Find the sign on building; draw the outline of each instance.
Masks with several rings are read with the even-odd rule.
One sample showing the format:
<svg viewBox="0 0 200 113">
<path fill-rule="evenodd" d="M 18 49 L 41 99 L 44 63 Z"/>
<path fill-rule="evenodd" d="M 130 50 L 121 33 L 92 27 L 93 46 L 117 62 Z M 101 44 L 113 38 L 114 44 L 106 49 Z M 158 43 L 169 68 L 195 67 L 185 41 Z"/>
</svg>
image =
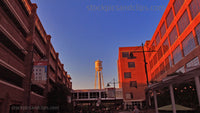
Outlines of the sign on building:
<svg viewBox="0 0 200 113">
<path fill-rule="evenodd" d="M 33 70 L 32 81 L 33 84 L 42 84 L 42 85 L 46 84 L 47 76 L 47 66 L 48 62 L 46 61 L 41 61 L 37 62 L 34 62 Z"/>
</svg>

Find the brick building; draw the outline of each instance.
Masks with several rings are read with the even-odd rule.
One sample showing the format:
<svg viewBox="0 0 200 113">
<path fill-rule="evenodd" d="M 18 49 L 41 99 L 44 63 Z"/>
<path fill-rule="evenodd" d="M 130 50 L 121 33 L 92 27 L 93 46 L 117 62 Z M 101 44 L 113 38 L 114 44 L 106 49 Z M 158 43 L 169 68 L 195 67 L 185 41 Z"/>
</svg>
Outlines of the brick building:
<svg viewBox="0 0 200 113">
<path fill-rule="evenodd" d="M 123 88 L 123 95 L 125 106 L 123 107 L 127 108 L 127 109 L 136 104 L 141 107 L 142 107 L 142 105 L 145 100 L 145 90 L 144 90 L 146 86 L 145 68 L 144 65 L 144 59 L 142 51 L 142 47 L 120 47 L 119 49 L 118 66 L 118 70 L 119 88 Z M 134 52 L 137 51 L 139 52 Z"/>
<path fill-rule="evenodd" d="M 154 81 L 159 81 L 161 80 L 169 74 L 176 72 L 181 72 L 183 73 L 189 70 L 190 67 L 194 66 L 199 65 L 200 55 L 200 12 L 200 1 L 198 0 L 170 0 L 170 1 L 165 11 L 151 40 L 145 45 L 148 45 L 147 50 L 154 50 L 158 52 L 154 52 L 146 54 L 148 56 L 149 78 Z"/>
<path fill-rule="evenodd" d="M 92 111 L 92 108 L 96 108 L 101 107 L 112 109 L 110 108 L 117 109 L 122 109 L 123 98 L 122 89 L 120 88 L 106 88 L 104 89 L 89 89 L 73 90 L 72 93 L 73 100 L 72 100 L 74 107 L 75 110 L 79 110 L 79 108 L 81 108 Z"/>
<path fill-rule="evenodd" d="M 190 71 L 195 67 L 200 65 L 200 12 L 200 0 L 170 0 L 153 36 L 151 40 L 147 41 L 146 42 L 144 47 L 145 51 L 156 51 L 154 52 L 146 52 L 145 54 L 147 62 L 148 76 L 149 80 L 153 82 L 154 81 L 162 81 L 166 76 L 176 72 L 180 72 L 184 73 Z M 127 100 L 126 93 L 132 92 L 132 100 L 137 95 L 142 95 L 145 93 L 137 92 L 137 88 L 130 88 L 129 83 L 131 81 L 139 81 L 141 78 L 144 84 L 146 79 L 145 77 L 144 62 L 141 62 L 140 67 L 136 62 L 142 61 L 143 59 L 142 53 L 133 54 L 136 56 L 135 60 L 124 57 L 123 56 L 129 55 L 130 58 L 130 52 L 140 50 L 138 49 L 133 49 L 139 47 L 125 47 L 123 48 L 119 48 L 118 70 L 119 82 L 122 83 L 118 86 L 123 88 L 123 92 L 125 101 Z M 129 65 L 128 62 L 135 62 L 134 67 L 129 69 Z M 138 69 L 144 72 L 139 75 L 133 75 L 132 73 L 139 73 Z M 127 74 L 127 72 L 131 72 L 132 74 Z M 140 78 L 132 78 L 139 76 Z M 137 54 L 141 54 L 138 57 Z M 128 85 L 124 85 L 127 82 Z"/>
<path fill-rule="evenodd" d="M 60 62 L 58 53 L 54 49 L 51 42 L 51 36 L 46 33 L 37 15 L 36 11 L 37 7 L 36 4 L 32 4 L 30 0 L 0 0 L 0 62 L 0 91 L 1 89 L 0 98 L 0 113 L 22 113 L 22 110 L 11 110 L 11 106 L 35 106 L 46 106 L 46 101 L 45 97 L 50 90 L 53 84 L 58 82 L 66 85 L 70 90 L 72 87 L 71 78 L 64 69 L 64 65 Z M 46 70 L 47 72 L 46 81 L 42 83 L 30 81 L 34 79 L 32 70 L 35 62 L 41 62 L 46 61 Z M 41 113 L 44 111 L 32 110 L 36 113 Z M 26 112 L 26 110 L 23 111 Z"/>
</svg>

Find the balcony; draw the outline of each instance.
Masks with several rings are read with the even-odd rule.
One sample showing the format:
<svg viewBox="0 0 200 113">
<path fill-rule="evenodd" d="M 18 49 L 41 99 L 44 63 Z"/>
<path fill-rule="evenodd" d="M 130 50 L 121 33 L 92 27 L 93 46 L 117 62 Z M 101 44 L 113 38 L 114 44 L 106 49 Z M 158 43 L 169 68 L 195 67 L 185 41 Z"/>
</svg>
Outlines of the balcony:
<svg viewBox="0 0 200 113">
<path fill-rule="evenodd" d="M 9 39 L 13 41 L 13 43 L 14 43 L 20 48 L 27 48 L 27 45 L 24 39 L 26 38 L 21 35 L 20 34 L 17 30 L 18 29 L 14 27 L 11 23 L 12 23 L 11 20 L 9 20 L 1 8 L 0 9 L 0 15 L 2 18 L 1 17 L 1 22 L 0 22 L 1 24 L 0 29 Z"/>
<path fill-rule="evenodd" d="M 37 47 L 38 48 L 39 48 L 41 52 L 45 55 L 46 53 L 45 45 L 44 44 L 41 40 L 38 34 L 36 33 L 35 35 L 34 42 Z"/>
<path fill-rule="evenodd" d="M 51 66 L 53 69 L 54 70 L 56 70 L 56 67 L 54 59 L 50 56 L 49 58 L 49 62 Z"/>
<path fill-rule="evenodd" d="M 21 7 L 19 2 L 16 0 L 4 0 L 4 1 L 7 5 L 18 20 L 22 26 L 25 30 L 27 32 L 29 32 L 29 26 L 28 17 L 25 12 L 24 12 L 22 7 Z"/>
<path fill-rule="evenodd" d="M 58 67 L 58 71 L 57 74 L 60 79 L 62 78 L 60 69 Z"/>
<path fill-rule="evenodd" d="M 2 61 L 8 65 L 13 66 L 9 68 L 12 68 L 12 70 L 19 71 L 19 72 L 24 74 L 25 72 L 25 67 L 23 61 L 22 61 L 16 56 L 15 55 L 14 53 L 13 53 L 0 43 L 0 52 L 1 50 L 0 58 Z"/>
</svg>

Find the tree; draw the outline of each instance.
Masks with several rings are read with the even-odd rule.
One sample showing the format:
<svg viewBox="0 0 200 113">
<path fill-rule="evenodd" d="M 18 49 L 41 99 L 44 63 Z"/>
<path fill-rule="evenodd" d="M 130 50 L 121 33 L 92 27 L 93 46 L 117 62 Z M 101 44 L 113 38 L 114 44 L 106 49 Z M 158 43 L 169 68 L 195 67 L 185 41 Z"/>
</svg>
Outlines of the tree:
<svg viewBox="0 0 200 113">
<path fill-rule="evenodd" d="M 59 83 L 55 83 L 57 84 L 54 84 L 52 90 L 48 93 L 47 98 L 47 104 L 49 108 L 48 111 L 48 113 L 55 113 L 59 112 L 62 113 L 71 112 L 72 108 L 72 107 L 71 103 L 69 103 L 67 102 L 68 98 L 66 97 L 71 96 L 71 94 L 70 89 L 65 86 L 65 85 Z M 55 108 L 57 109 L 52 109 Z"/>
</svg>

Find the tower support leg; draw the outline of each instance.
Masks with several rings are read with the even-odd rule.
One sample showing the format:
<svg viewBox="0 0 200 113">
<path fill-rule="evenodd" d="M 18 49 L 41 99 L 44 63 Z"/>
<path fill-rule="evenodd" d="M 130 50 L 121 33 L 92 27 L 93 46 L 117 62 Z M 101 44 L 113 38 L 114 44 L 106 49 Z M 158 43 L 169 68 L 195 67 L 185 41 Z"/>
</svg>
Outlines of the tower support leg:
<svg viewBox="0 0 200 113">
<path fill-rule="evenodd" d="M 97 79 L 96 81 L 97 77 L 97 71 L 95 71 L 95 82 L 94 89 L 96 89 L 96 83 Z"/>
<path fill-rule="evenodd" d="M 104 83 L 103 74 L 101 70 L 102 83 L 103 88 L 104 90 Z"/>
<path fill-rule="evenodd" d="M 98 86 L 100 90 L 101 88 L 101 74 L 99 70 L 98 72 Z"/>
</svg>

